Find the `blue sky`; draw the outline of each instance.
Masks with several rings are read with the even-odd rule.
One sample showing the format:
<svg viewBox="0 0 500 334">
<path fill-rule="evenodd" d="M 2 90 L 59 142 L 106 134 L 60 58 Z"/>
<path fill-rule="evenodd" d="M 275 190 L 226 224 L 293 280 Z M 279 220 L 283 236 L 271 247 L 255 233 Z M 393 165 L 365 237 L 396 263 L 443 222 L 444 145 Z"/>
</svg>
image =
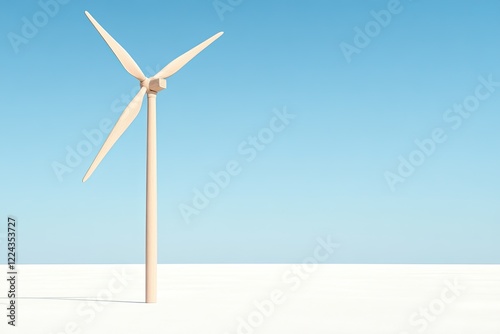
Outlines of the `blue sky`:
<svg viewBox="0 0 500 334">
<path fill-rule="evenodd" d="M 498 1 L 469 2 L 412 0 L 390 1 L 218 1 L 216 10 L 212 1 L 110 1 L 13 2 L 0 15 L 3 68 L 0 185 L 0 218 L 15 215 L 19 221 L 19 260 L 23 263 L 140 263 L 144 262 L 146 107 L 85 184 L 81 180 L 103 141 L 105 125 L 116 121 L 139 84 L 122 67 L 84 15 L 86 9 L 130 53 L 149 77 L 171 60 L 217 32 L 226 33 L 168 81 L 168 88 L 158 95 L 158 158 L 159 262 L 164 263 L 265 263 L 300 262 L 311 253 L 317 238 L 329 235 L 342 246 L 329 261 L 336 263 L 499 263 L 500 141 L 500 26 Z M 197 210 L 193 201 L 212 181 L 210 174 L 225 170 L 230 163 L 239 171 Z M 65 173 L 55 171 L 54 166 L 66 166 Z M 93 133 L 95 145 L 84 135 Z"/>
</svg>

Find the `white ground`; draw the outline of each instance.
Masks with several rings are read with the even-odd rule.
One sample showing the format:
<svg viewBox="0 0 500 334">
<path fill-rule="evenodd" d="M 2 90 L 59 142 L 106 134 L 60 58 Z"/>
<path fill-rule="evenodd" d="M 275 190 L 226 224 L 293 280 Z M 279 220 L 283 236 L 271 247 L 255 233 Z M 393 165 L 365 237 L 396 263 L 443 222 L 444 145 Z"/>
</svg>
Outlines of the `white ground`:
<svg viewBox="0 0 500 334">
<path fill-rule="evenodd" d="M 500 334 L 500 266 L 466 265 L 323 265 L 307 268 L 310 272 L 293 273 L 293 265 L 159 265 L 159 292 L 157 304 L 143 304 L 144 282 L 143 265 L 19 265 L 19 291 L 17 327 L 7 326 L 6 307 L 7 280 L 0 280 L 0 306 L 2 310 L 0 333 L 58 334 L 63 333 L 119 334 L 136 333 L 186 333 L 227 334 L 239 333 L 362 334 L 440 333 L 445 334 Z M 263 304 L 260 312 L 256 302 Z"/>
</svg>

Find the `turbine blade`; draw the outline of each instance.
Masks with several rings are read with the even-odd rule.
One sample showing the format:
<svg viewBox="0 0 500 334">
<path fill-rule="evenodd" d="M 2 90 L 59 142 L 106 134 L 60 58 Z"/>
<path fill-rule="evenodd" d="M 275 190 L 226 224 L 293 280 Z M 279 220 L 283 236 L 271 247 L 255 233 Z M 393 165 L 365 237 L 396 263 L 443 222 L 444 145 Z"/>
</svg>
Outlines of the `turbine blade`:
<svg viewBox="0 0 500 334">
<path fill-rule="evenodd" d="M 133 59 L 127 52 L 102 26 L 91 16 L 89 12 L 85 11 L 85 13 L 88 18 L 98 32 L 111 49 L 126 70 L 133 76 L 139 80 L 142 81 L 146 79 L 146 77 L 141 70 L 137 64 Z"/>
<path fill-rule="evenodd" d="M 167 78 L 171 76 L 181 69 L 185 65 L 203 50 L 221 36 L 224 32 L 219 32 L 190 50 L 178 57 L 172 61 L 161 70 L 153 77 L 158 78 Z"/>
<path fill-rule="evenodd" d="M 105 156 L 107 154 L 118 139 L 130 125 L 139 113 L 143 100 L 146 91 L 146 87 L 141 87 L 140 91 L 136 95 L 123 112 L 101 148 L 93 162 L 83 178 L 83 183 L 89 178 Z"/>
</svg>

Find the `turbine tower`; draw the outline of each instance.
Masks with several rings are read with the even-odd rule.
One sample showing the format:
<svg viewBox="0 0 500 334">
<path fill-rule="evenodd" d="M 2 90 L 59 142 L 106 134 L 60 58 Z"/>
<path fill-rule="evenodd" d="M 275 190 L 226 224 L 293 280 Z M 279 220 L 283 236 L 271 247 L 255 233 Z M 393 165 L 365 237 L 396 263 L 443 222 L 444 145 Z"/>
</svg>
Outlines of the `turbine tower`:
<svg viewBox="0 0 500 334">
<path fill-rule="evenodd" d="M 146 92 L 148 99 L 147 130 L 146 202 L 146 297 L 146 303 L 155 303 L 157 299 L 157 166 L 156 113 L 156 94 L 166 88 L 166 79 L 178 71 L 199 53 L 223 34 L 221 31 L 180 56 L 172 61 L 152 77 L 147 78 L 133 59 L 121 45 L 86 11 L 85 14 L 126 70 L 133 76 L 140 81 L 140 90 L 120 116 L 88 170 L 83 179 L 83 183 L 88 179 L 118 139 L 122 135 L 139 113 Z"/>
</svg>

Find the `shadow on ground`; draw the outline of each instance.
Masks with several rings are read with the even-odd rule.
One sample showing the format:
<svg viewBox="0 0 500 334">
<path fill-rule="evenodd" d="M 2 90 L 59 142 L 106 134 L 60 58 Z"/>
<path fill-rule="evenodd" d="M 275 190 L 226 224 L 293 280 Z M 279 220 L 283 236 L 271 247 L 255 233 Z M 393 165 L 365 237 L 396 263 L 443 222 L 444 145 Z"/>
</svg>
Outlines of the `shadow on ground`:
<svg viewBox="0 0 500 334">
<path fill-rule="evenodd" d="M 119 303 L 144 303 L 146 302 L 138 301 L 128 301 L 112 300 L 100 299 L 81 297 L 18 297 L 15 299 L 22 300 L 51 300 L 72 301 L 94 301 L 98 302 Z M 1 301 L 4 300 L 11 300 L 6 297 L 0 297 L 0 303 L 0 304 L 4 304 Z"/>
</svg>

